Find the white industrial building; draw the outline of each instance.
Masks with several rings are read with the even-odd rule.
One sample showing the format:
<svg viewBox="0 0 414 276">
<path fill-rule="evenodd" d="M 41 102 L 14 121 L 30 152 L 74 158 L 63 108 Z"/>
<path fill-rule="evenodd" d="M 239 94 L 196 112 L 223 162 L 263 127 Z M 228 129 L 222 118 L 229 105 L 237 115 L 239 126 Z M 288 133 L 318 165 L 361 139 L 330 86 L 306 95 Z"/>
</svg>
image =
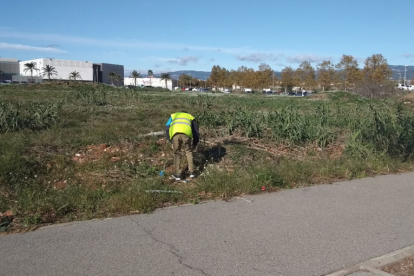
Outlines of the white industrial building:
<svg viewBox="0 0 414 276">
<path fill-rule="evenodd" d="M 148 86 L 165 88 L 166 87 L 165 80 L 161 80 L 161 78 L 154 78 L 156 77 L 151 78 L 147 77 L 148 78 L 137 78 L 136 81 L 136 86 Z M 126 86 L 130 86 L 128 85 L 134 86 L 135 84 L 135 79 L 133 78 L 124 78 L 124 85 Z M 167 89 L 172 90 L 172 80 L 168 80 L 167 83 Z"/>
<path fill-rule="evenodd" d="M 94 79 L 93 62 L 84 61 L 64 60 L 60 59 L 44 58 L 37 59 L 29 60 L 19 62 L 20 72 L 20 76 L 30 76 L 32 72 L 28 71 L 24 71 L 25 67 L 24 64 L 34 62 L 36 63 L 36 67 L 38 70 L 33 71 L 33 77 L 39 77 L 43 79 L 48 79 L 48 75 L 42 76 L 42 68 L 46 66 L 46 65 L 53 66 L 57 72 L 57 75 L 50 76 L 52 79 L 63 80 L 69 80 L 69 74 L 74 71 L 78 72 L 80 74 L 82 81 L 93 81 Z"/>
</svg>

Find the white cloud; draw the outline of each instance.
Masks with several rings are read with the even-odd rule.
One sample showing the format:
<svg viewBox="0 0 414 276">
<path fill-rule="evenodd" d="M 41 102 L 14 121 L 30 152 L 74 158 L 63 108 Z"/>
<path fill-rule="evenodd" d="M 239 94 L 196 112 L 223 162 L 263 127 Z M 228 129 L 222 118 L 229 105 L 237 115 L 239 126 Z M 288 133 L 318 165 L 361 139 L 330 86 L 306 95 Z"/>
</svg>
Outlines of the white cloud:
<svg viewBox="0 0 414 276">
<path fill-rule="evenodd" d="M 179 57 L 175 59 L 171 59 L 167 60 L 167 62 L 184 66 L 191 62 L 195 63 L 198 62 L 198 58 L 194 56 L 182 56 L 184 57 Z"/>
<path fill-rule="evenodd" d="M 232 54 L 252 52 L 245 48 L 221 48 L 205 46 L 196 46 L 170 43 L 150 42 L 131 39 L 132 40 L 112 39 L 96 39 L 72 36 L 67 36 L 55 34 L 35 33 L 27 33 L 15 31 L 3 28 L 0 28 L 0 38 L 28 39 L 38 41 L 53 41 L 55 46 L 58 43 L 69 43 L 83 45 L 89 45 L 103 47 L 139 48 L 144 49 L 158 49 L 181 50 L 203 51 L 207 52 L 218 51 L 223 53 Z"/>
<path fill-rule="evenodd" d="M 332 60 L 332 57 L 324 57 L 316 55 L 310 54 L 300 54 L 298 55 L 290 56 L 286 58 L 288 62 L 293 63 L 300 63 L 304 61 L 306 61 L 310 63 L 317 63 L 328 60 Z"/>
<path fill-rule="evenodd" d="M 69 52 L 65 51 L 51 47 L 40 47 L 27 45 L 19 44 L 12 44 L 8 43 L 0 42 L 0 49 L 7 50 L 12 50 L 31 51 L 45 52 L 52 53 L 67 53 Z"/>
<path fill-rule="evenodd" d="M 61 45 L 52 43 L 52 44 L 45 45 L 44 47 L 53 48 L 62 48 Z"/>
<path fill-rule="evenodd" d="M 269 61 L 274 61 L 277 59 L 274 54 L 268 53 L 251 53 L 253 54 L 245 55 L 246 56 L 240 55 L 235 58 L 241 61 L 245 61 L 253 63 L 265 62 L 271 60 Z"/>
</svg>

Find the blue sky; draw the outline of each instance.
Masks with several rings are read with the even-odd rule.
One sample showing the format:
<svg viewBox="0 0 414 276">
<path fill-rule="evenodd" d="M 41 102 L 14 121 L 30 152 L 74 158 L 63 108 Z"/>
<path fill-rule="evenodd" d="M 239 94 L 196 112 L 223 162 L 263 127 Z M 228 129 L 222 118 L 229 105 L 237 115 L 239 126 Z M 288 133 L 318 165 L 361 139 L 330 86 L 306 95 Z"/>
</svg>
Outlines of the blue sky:
<svg viewBox="0 0 414 276">
<path fill-rule="evenodd" d="M 150 69 L 156 73 L 183 70 L 210 71 L 214 65 L 236 70 L 240 65 L 257 69 L 260 63 L 266 63 L 277 72 L 289 65 L 295 70 L 302 61 L 309 61 L 315 68 L 318 62 L 326 60 L 337 63 L 343 54 L 355 56 L 362 67 L 365 59 L 374 54 L 382 54 L 390 65 L 414 65 L 413 0 L 294 0 L 288 1 L 272 0 L 239 1 L 212 0 L 142 1 L 74 0 L 70 1 L 28 0 L 15 0 L 2 3 L 0 26 L 0 57 L 24 60 L 43 57 L 123 64 L 126 71 L 135 69 L 145 73 Z"/>
</svg>

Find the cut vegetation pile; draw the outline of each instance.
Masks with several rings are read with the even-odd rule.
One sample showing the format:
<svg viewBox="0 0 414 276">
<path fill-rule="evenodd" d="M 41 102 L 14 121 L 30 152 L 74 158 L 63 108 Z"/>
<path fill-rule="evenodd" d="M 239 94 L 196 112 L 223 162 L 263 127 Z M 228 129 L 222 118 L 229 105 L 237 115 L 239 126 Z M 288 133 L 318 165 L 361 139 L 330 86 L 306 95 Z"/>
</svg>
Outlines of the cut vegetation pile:
<svg viewBox="0 0 414 276">
<path fill-rule="evenodd" d="M 13 213 L 13 220 L 2 216 L 0 231 L 7 231 L 50 223 L 149 212 L 159 207 L 218 198 L 227 199 L 237 195 L 257 193 L 320 183 L 330 183 L 337 180 L 357 178 L 372 175 L 411 170 L 414 150 L 414 113 L 407 99 L 369 100 L 349 93 L 339 92 L 311 98 L 267 97 L 263 95 L 227 95 L 207 94 L 199 97 L 196 93 L 169 92 L 164 90 L 127 89 L 98 85 L 5 85 L 0 88 L 0 213 Z M 167 177 L 173 172 L 172 150 L 164 138 L 145 134 L 163 130 L 170 114 L 184 109 L 197 117 L 202 136 L 194 159 L 201 175 L 189 183 L 174 182 Z"/>
</svg>

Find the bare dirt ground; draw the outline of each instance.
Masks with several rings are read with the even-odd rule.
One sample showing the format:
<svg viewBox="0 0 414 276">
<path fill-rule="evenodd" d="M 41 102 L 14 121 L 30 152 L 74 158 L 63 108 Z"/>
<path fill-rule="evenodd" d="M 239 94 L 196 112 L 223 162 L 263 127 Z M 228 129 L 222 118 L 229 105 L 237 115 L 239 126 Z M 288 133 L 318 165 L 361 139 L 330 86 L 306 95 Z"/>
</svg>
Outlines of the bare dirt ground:
<svg viewBox="0 0 414 276">
<path fill-rule="evenodd" d="M 382 271 L 398 276 L 414 276 L 414 256 L 411 256 L 396 262 L 388 265 L 381 268 Z"/>
</svg>

